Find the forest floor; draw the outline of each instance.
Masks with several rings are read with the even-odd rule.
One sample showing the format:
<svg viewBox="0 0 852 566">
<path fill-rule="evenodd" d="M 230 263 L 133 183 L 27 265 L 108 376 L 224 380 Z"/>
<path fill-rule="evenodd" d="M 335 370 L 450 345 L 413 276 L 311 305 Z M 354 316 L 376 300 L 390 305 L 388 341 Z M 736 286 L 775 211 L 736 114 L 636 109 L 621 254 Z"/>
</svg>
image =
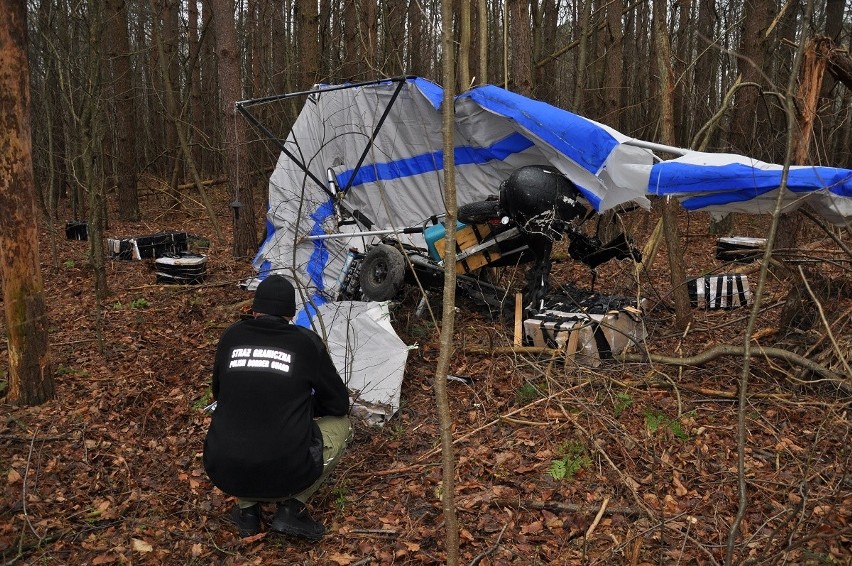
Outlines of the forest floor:
<svg viewBox="0 0 852 566">
<path fill-rule="evenodd" d="M 202 444 L 210 416 L 204 412 L 217 336 L 246 310 L 252 295 L 237 285 L 254 274 L 249 261 L 231 259 L 229 241 L 217 242 L 202 209 L 168 213 L 157 195 L 144 199 L 144 223 L 118 223 L 113 210 L 107 236 L 119 239 L 174 229 L 209 238 L 207 281 L 197 286 L 157 285 L 151 261 L 107 261 L 109 297 L 97 307 L 86 242 L 52 238 L 44 228 L 40 245 L 50 326 L 49 338 L 56 379 L 57 399 L 33 408 L 0 403 L 0 558 L 4 564 L 433 564 L 445 562 L 438 425 L 432 384 L 439 352 L 435 324 L 414 315 L 417 297 L 407 296 L 392 307 L 395 329 L 411 349 L 402 389 L 401 409 L 383 428 L 356 424 L 355 439 L 332 478 L 309 503 L 314 515 L 326 525 L 328 535 L 316 545 L 267 534 L 241 539 L 225 518 L 233 500 L 210 485 L 201 464 Z M 463 564 L 722 564 L 739 503 L 737 394 L 743 366 L 742 356 L 722 356 L 684 366 L 609 360 L 592 368 L 551 353 L 511 353 L 513 325 L 494 321 L 460 300 L 450 375 L 469 379 L 448 383 L 455 437 L 456 490 Z M 834 329 L 829 339 L 817 309 L 788 310 L 791 283 L 774 274 L 768 278 L 751 346 L 775 346 L 804 354 L 846 378 L 817 377 L 785 359 L 754 355 L 748 379 L 743 470 L 748 499 L 733 550 L 734 560 L 763 564 L 849 564 L 852 559 L 852 494 L 849 378 L 836 352 L 850 362 L 850 291 L 826 286 L 821 315 Z M 665 249 L 638 278 L 626 260 L 601 266 L 597 291 L 650 298 L 652 306 L 644 317 L 650 352 L 677 357 L 694 356 L 718 345 L 742 346 L 750 309 L 696 310 L 687 332 L 674 332 Z M 753 291 L 757 287 L 758 263 L 730 266 L 716 260 L 706 215 L 680 213 L 689 276 L 724 273 L 735 267 L 748 270 Z M 552 282 L 589 286 L 589 271 L 557 251 Z M 812 256 L 837 256 L 837 246 L 811 223 L 802 239 Z M 640 210 L 625 215 L 631 232 L 641 245 L 648 239 L 658 216 Z M 738 217 L 734 235 L 765 237 L 769 217 Z M 841 267 L 822 261 L 798 264 L 845 282 Z M 228 194 L 214 194 L 222 226 L 229 227 Z M 0 345 L 0 380 L 8 369 L 4 340 Z M 783 316 L 796 321 L 794 333 L 779 326 Z"/>
</svg>

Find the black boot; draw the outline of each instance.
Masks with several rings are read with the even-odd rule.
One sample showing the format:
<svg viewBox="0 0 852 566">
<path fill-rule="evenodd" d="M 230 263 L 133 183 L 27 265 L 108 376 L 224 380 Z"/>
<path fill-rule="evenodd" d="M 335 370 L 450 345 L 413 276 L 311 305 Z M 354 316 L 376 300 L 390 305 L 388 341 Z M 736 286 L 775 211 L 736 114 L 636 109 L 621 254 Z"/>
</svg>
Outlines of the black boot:
<svg viewBox="0 0 852 566">
<path fill-rule="evenodd" d="M 230 513 L 230 518 L 238 527 L 240 537 L 246 537 L 255 535 L 261 532 L 261 508 L 259 503 L 246 508 L 240 508 L 238 504 L 235 504 Z"/>
<path fill-rule="evenodd" d="M 313 519 L 310 515 L 304 504 L 295 499 L 290 499 L 278 504 L 279 505 L 270 526 L 270 530 L 277 533 L 304 538 L 311 540 L 320 540 L 324 534 L 325 530 L 323 525 Z"/>
</svg>

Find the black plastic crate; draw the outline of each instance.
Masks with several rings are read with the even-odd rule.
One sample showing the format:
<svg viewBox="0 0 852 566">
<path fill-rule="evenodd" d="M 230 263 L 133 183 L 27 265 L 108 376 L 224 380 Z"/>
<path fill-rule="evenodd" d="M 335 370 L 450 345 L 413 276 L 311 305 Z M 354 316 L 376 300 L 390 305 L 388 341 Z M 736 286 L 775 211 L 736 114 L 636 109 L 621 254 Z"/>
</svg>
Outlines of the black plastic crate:
<svg viewBox="0 0 852 566">
<path fill-rule="evenodd" d="M 86 221 L 67 221 L 65 229 L 66 239 L 82 241 L 88 240 L 88 230 Z"/>
<path fill-rule="evenodd" d="M 175 284 L 197 284 L 201 283 L 206 279 L 207 269 L 207 257 L 204 255 L 185 253 L 156 258 L 155 263 L 155 270 L 158 283 Z"/>
<path fill-rule="evenodd" d="M 184 232 L 163 232 L 154 234 L 121 239 L 107 239 L 107 245 L 110 256 L 116 259 L 129 260 L 153 259 L 188 252 L 189 235 Z"/>
<path fill-rule="evenodd" d="M 724 309 L 731 309 L 746 306 L 751 303 L 751 294 L 747 276 L 742 274 L 727 274 L 723 275 L 707 276 L 687 280 L 687 287 L 692 306 L 711 310 Z"/>
<path fill-rule="evenodd" d="M 766 238 L 738 237 L 722 237 L 717 239 L 716 248 L 716 259 L 723 261 L 730 261 L 740 263 L 749 263 L 754 261 L 763 255 L 766 245 Z"/>
</svg>

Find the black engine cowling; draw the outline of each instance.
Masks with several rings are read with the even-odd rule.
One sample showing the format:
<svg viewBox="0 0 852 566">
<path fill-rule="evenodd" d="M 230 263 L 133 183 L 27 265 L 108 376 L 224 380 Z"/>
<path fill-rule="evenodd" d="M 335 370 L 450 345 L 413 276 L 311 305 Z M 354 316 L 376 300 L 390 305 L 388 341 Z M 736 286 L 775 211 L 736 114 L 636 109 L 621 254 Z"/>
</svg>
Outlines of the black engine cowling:
<svg viewBox="0 0 852 566">
<path fill-rule="evenodd" d="M 550 166 L 535 165 L 518 168 L 501 184 L 499 195 L 499 209 L 510 218 L 526 233 L 541 235 L 553 240 L 561 238 L 567 227 L 572 221 L 585 215 L 587 209 L 580 202 L 581 195 L 575 184 L 556 169 Z"/>
</svg>

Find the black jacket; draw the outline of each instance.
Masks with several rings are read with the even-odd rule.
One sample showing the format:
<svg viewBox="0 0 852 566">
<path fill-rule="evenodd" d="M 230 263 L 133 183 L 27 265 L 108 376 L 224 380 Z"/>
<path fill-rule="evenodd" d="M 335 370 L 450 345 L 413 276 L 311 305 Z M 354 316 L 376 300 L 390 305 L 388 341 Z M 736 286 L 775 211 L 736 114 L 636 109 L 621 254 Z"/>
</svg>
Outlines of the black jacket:
<svg viewBox="0 0 852 566">
<path fill-rule="evenodd" d="M 279 317 L 264 316 L 238 322 L 226 330 L 218 344 L 213 374 L 212 393 L 218 403 L 204 443 L 204 467 L 211 481 L 225 493 L 246 499 L 288 497 L 310 486 L 322 473 L 322 439 L 313 417 L 346 415 L 349 408 L 348 392 L 319 336 L 310 330 L 291 324 Z"/>
</svg>

